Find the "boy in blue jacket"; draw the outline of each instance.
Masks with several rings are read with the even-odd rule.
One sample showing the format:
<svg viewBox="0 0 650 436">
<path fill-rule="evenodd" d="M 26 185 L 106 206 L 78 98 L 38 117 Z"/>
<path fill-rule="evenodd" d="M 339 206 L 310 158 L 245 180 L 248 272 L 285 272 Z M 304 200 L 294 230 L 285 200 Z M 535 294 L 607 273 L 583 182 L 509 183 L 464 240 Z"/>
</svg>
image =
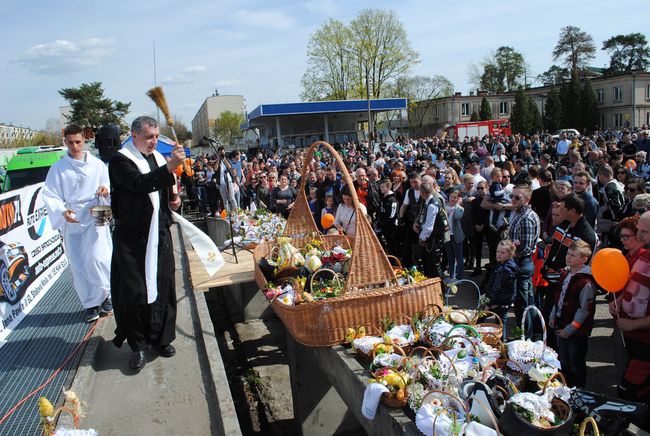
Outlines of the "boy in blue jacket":
<svg viewBox="0 0 650 436">
<path fill-rule="evenodd" d="M 488 300 L 486 309 L 493 312 L 499 316 L 505 325 L 509 308 L 513 301 L 515 295 L 516 277 L 518 269 L 516 262 L 513 259 L 516 247 L 512 241 L 508 240 L 501 240 L 497 246 L 496 255 L 497 265 L 492 272 L 488 281 L 485 291 L 485 295 Z"/>
</svg>

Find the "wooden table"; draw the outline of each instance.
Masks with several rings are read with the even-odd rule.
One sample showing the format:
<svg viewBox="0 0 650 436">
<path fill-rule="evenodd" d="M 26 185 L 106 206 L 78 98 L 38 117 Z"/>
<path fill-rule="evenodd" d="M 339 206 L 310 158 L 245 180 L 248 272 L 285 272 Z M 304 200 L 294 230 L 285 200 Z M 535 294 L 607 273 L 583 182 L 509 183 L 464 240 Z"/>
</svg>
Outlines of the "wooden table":
<svg viewBox="0 0 650 436">
<path fill-rule="evenodd" d="M 245 250 L 238 250 L 237 257 L 239 263 L 235 263 L 234 257 L 232 254 L 232 248 L 221 252 L 225 261 L 225 265 L 211 277 L 207 273 L 196 252 L 192 250 L 187 251 L 189 261 L 191 281 L 195 291 L 206 292 L 213 288 L 238 284 L 254 281 L 254 262 L 252 252 Z"/>
</svg>

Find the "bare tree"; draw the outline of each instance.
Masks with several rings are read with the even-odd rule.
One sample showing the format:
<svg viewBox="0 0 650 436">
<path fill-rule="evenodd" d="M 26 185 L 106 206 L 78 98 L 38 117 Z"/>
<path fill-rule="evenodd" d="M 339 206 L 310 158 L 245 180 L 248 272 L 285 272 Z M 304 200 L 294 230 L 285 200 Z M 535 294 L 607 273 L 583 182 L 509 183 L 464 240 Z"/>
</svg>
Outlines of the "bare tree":
<svg viewBox="0 0 650 436">
<path fill-rule="evenodd" d="M 409 125 L 416 125 L 417 135 L 421 134 L 425 120 L 429 117 L 434 106 L 436 99 L 449 96 L 453 93 L 453 85 L 445 76 L 435 75 L 431 77 L 423 76 L 416 76 L 412 77 L 404 76 L 400 77 L 388 87 L 388 96 L 403 97 L 408 98 L 408 109 Z"/>
</svg>

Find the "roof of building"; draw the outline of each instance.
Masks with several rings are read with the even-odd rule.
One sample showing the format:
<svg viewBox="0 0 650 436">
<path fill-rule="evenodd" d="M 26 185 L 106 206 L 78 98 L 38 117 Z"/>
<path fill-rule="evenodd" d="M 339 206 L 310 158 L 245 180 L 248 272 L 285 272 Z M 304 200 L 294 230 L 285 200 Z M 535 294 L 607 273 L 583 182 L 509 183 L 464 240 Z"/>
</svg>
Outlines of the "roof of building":
<svg viewBox="0 0 650 436">
<path fill-rule="evenodd" d="M 327 101 L 273 104 L 264 104 L 257 107 L 248 114 L 248 121 L 263 117 L 269 117 L 295 115 L 302 115 L 353 112 L 363 112 L 367 111 L 368 100 L 347 100 Z M 407 98 L 388 98 L 386 99 L 370 99 L 371 111 L 376 112 L 407 109 Z"/>
</svg>

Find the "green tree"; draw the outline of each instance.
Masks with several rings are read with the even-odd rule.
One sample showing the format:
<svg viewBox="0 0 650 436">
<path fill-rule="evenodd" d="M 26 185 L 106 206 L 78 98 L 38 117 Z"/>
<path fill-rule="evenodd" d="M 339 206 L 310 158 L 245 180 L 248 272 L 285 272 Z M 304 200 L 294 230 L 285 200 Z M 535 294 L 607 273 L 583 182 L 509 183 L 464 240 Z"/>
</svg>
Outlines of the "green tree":
<svg viewBox="0 0 650 436">
<path fill-rule="evenodd" d="M 561 31 L 559 39 L 552 53 L 554 60 L 561 59 L 566 67 L 573 73 L 577 72 L 584 68 L 587 62 L 595 57 L 596 47 L 591 36 L 587 33 L 574 26 L 565 26 Z"/>
<path fill-rule="evenodd" d="M 552 87 L 548 95 L 544 108 L 543 124 L 545 129 L 552 133 L 562 128 L 561 127 L 563 114 L 562 108 L 562 104 L 559 93 L 556 87 Z"/>
<path fill-rule="evenodd" d="M 636 70 L 646 70 L 650 64 L 650 50 L 645 35 L 641 33 L 632 33 L 625 35 L 617 35 L 610 38 L 603 42 L 602 49 L 610 53 L 610 65 L 607 71 L 607 75 L 612 75 L 619 74 Z"/>
<path fill-rule="evenodd" d="M 488 100 L 485 96 L 482 97 L 479 113 L 480 120 L 484 120 L 483 121 L 492 119 L 492 111 L 491 106 Z"/>
<path fill-rule="evenodd" d="M 231 145 L 234 143 L 234 139 L 241 136 L 241 129 L 240 127 L 245 121 L 243 114 L 236 113 L 229 111 L 224 111 L 216 121 L 213 127 L 213 133 L 219 142 L 225 145 Z"/>
<path fill-rule="evenodd" d="M 174 114 L 173 116 L 174 122 L 174 129 L 178 137 L 179 141 L 183 142 L 192 139 L 192 132 L 188 129 L 186 125 L 178 115 Z M 165 124 L 160 126 L 160 133 L 172 139 L 173 139 L 173 134 L 171 128 Z"/>
<path fill-rule="evenodd" d="M 597 101 L 591 84 L 591 80 L 586 79 L 581 90 L 580 99 L 580 113 L 582 118 L 581 123 L 581 129 L 586 129 L 589 131 L 593 131 L 599 123 L 599 115 L 597 105 Z"/>
<path fill-rule="evenodd" d="M 528 133 L 531 129 L 531 115 L 529 112 L 529 107 L 528 98 L 524 91 L 523 87 L 520 87 L 515 94 L 515 99 L 512 110 L 510 121 L 513 132 L 518 133 Z"/>
<path fill-rule="evenodd" d="M 527 67 L 524 56 L 513 48 L 506 46 L 501 46 L 492 54 L 487 56 L 478 64 L 469 64 L 469 70 L 470 82 L 481 89 L 493 93 L 517 90 L 518 85 L 523 85 L 523 80 L 525 76 Z"/>
<path fill-rule="evenodd" d="M 537 105 L 534 100 L 530 96 L 526 96 L 527 98 L 527 104 L 528 106 L 527 110 L 529 117 L 529 128 L 528 132 L 533 133 L 540 132 L 543 128 L 543 123 L 542 118 Z"/>
<path fill-rule="evenodd" d="M 71 115 L 67 118 L 69 123 L 75 123 L 85 128 L 90 128 L 95 132 L 100 126 L 111 123 L 116 123 L 125 127 L 124 116 L 129 112 L 130 102 L 127 103 L 109 99 L 105 97 L 101 82 L 91 82 L 93 83 L 83 84 L 78 88 L 64 88 L 58 91 L 61 96 L 68 101 L 72 109 Z"/>
<path fill-rule="evenodd" d="M 358 82 L 353 75 L 359 71 L 355 69 L 353 54 L 351 52 L 352 44 L 352 38 L 350 30 L 343 22 L 333 19 L 328 19 L 310 38 L 307 49 L 307 69 L 302 79 L 301 85 L 302 89 L 301 96 L 303 100 L 311 101 L 326 100 L 345 100 L 350 96 L 352 87 Z"/>
<path fill-rule="evenodd" d="M 563 113 L 562 120 L 563 128 L 574 128 L 578 130 L 582 130 L 581 101 L 580 103 L 581 88 L 577 73 L 574 72 L 570 80 L 564 84 L 561 90 L 561 96 Z"/>
<path fill-rule="evenodd" d="M 560 85 L 566 81 L 570 78 L 570 73 L 567 68 L 563 68 L 557 65 L 552 65 L 548 70 L 541 74 L 537 76 L 537 80 L 546 86 Z"/>
<path fill-rule="evenodd" d="M 470 116 L 470 120 L 468 121 L 480 121 L 480 117 L 476 111 L 472 111 L 471 115 Z"/>
</svg>

